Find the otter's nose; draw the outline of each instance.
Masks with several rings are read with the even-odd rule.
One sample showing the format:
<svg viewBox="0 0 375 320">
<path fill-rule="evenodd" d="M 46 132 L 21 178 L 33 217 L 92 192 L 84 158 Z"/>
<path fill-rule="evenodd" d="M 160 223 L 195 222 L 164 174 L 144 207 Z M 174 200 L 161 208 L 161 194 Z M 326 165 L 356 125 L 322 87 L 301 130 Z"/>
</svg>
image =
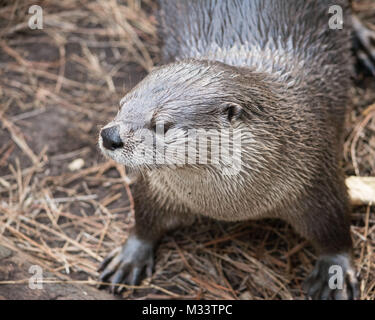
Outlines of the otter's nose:
<svg viewBox="0 0 375 320">
<path fill-rule="evenodd" d="M 101 136 L 103 140 L 103 145 L 106 149 L 113 150 L 123 147 L 123 143 L 121 139 L 119 134 L 119 130 L 118 126 L 114 126 L 112 127 L 106 128 L 101 131 Z"/>
</svg>

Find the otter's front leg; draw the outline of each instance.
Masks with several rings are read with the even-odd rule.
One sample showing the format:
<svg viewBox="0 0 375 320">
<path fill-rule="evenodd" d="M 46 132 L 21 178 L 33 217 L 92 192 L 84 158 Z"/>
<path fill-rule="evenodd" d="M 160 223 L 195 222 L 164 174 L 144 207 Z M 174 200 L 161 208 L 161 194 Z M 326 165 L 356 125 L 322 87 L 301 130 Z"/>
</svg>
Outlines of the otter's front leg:
<svg viewBox="0 0 375 320">
<path fill-rule="evenodd" d="M 350 300 L 359 298 L 358 282 L 352 257 L 352 242 L 350 233 L 349 212 L 349 205 L 346 188 L 343 181 L 334 186 L 329 182 L 325 181 L 321 181 L 317 187 L 309 190 L 310 196 L 306 201 L 302 201 L 298 210 L 304 213 L 300 217 L 290 220 L 291 224 L 304 236 L 313 242 L 319 252 L 318 260 L 312 272 L 305 282 L 304 287 L 309 297 L 315 300 Z"/>
<path fill-rule="evenodd" d="M 166 232 L 181 226 L 191 224 L 193 220 L 192 215 L 185 215 L 181 208 L 162 205 L 163 201 L 155 196 L 151 191 L 147 182 L 143 178 L 136 183 L 133 191 L 135 218 L 135 225 L 131 231 L 127 240 L 123 246 L 117 248 L 108 255 L 102 262 L 98 270 L 101 273 L 99 279 L 102 282 L 111 282 L 111 291 L 115 293 L 120 293 L 123 287 L 117 285 L 119 284 L 138 285 L 144 276 L 151 277 L 154 263 L 154 253 L 159 241 Z"/>
<path fill-rule="evenodd" d="M 124 245 L 115 249 L 104 259 L 99 267 L 98 271 L 101 272 L 99 279 L 100 282 L 111 282 L 110 290 L 114 293 L 120 293 L 122 288 L 116 285 L 122 283 L 130 285 L 135 285 L 139 283 L 143 274 L 149 277 L 151 276 L 154 263 L 154 252 L 156 245 L 156 241 L 151 241 L 139 238 L 136 233 L 137 232 L 132 231 Z"/>
<path fill-rule="evenodd" d="M 319 258 L 314 269 L 305 282 L 304 287 L 308 294 L 312 299 L 333 300 L 350 300 L 359 298 L 359 294 L 358 283 L 351 255 L 348 251 L 344 253 L 341 253 L 322 255 Z"/>
</svg>

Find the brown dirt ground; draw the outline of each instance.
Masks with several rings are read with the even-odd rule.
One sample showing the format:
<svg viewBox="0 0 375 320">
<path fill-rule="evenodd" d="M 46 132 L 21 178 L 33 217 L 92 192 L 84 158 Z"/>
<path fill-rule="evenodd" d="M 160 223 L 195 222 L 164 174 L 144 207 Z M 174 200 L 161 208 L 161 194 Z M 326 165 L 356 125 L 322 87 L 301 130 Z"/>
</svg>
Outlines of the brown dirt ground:
<svg viewBox="0 0 375 320">
<path fill-rule="evenodd" d="M 121 168 L 103 158 L 96 148 L 98 129 L 116 114 L 119 99 L 146 74 L 158 60 L 159 47 L 156 35 L 155 3 L 151 1 L 82 0 L 78 6 L 75 0 L 53 1 L 38 1 L 44 10 L 44 30 L 30 30 L 27 26 L 27 10 L 34 1 L 0 2 L 0 243 L 22 257 L 40 265 L 57 279 L 62 281 L 73 280 L 77 286 L 85 279 L 95 285 L 97 265 L 111 250 L 124 241 L 134 220 L 127 195 L 128 187 Z M 177 231 L 165 238 L 158 250 L 155 272 L 152 279 L 146 279 L 137 289 L 129 288 L 123 294 L 123 298 L 260 299 L 304 299 L 301 283 L 311 270 L 316 257 L 310 245 L 302 239 L 285 223 L 273 220 L 255 221 L 238 224 L 223 223 L 202 219 L 193 228 Z M 375 80 L 360 72 L 352 89 L 354 109 L 349 117 L 344 155 L 344 168 L 348 175 L 375 176 Z M 361 299 L 375 299 L 374 249 L 375 245 L 375 210 L 373 206 L 354 207 L 352 218 L 352 233 L 355 246 L 355 256 L 361 278 Z M 27 280 L 27 272 L 8 272 L 9 266 L 4 263 L 0 266 L 0 297 L 15 298 L 15 291 L 25 283 L 11 283 L 1 286 L 4 281 Z M 366 0 L 355 2 L 354 9 L 369 21 L 375 22 L 375 2 Z M 76 159 L 83 159 L 83 166 L 74 172 L 69 169 L 69 164 Z"/>
</svg>

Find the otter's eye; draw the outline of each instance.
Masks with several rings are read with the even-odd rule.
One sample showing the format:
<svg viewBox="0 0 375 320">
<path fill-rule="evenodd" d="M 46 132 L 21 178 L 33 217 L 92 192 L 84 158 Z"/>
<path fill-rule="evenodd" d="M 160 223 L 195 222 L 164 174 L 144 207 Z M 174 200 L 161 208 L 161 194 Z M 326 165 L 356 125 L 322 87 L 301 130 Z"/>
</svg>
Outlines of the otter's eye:
<svg viewBox="0 0 375 320">
<path fill-rule="evenodd" d="M 154 133 L 161 134 L 166 134 L 166 133 L 172 126 L 172 124 L 167 122 L 166 123 L 162 122 L 156 122 L 158 123 L 152 122 L 151 125 L 151 129 Z"/>
<path fill-rule="evenodd" d="M 224 115 L 226 115 L 229 122 L 231 122 L 235 119 L 237 119 L 240 115 L 242 110 L 241 106 L 240 106 L 236 104 L 231 104 L 227 106 L 226 106 L 224 110 Z"/>
</svg>

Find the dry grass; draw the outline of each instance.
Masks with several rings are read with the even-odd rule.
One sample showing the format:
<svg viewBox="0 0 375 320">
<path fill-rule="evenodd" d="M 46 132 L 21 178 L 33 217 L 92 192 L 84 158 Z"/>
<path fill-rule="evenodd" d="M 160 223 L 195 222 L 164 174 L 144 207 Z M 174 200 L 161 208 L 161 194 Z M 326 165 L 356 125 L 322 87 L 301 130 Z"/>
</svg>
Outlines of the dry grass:
<svg viewBox="0 0 375 320">
<path fill-rule="evenodd" d="M 156 36 L 155 5 L 152 1 L 81 0 L 47 1 L 39 1 L 44 10 L 44 30 L 29 30 L 26 23 L 27 9 L 34 1 L 16 1 L 0 7 L 0 121 L 2 128 L 0 135 L 0 243 L 28 255 L 30 259 L 56 275 L 58 280 L 95 283 L 97 265 L 107 253 L 126 239 L 129 230 L 134 222 L 129 199 L 129 182 L 122 168 L 100 157 L 95 147 L 98 127 L 112 117 L 123 94 L 149 71 L 157 60 L 159 50 Z M 245 224 L 226 224 L 203 219 L 193 228 L 179 231 L 165 238 L 158 251 L 155 273 L 136 290 L 130 289 L 123 294 L 127 298 L 257 299 L 303 299 L 302 281 L 311 270 L 316 257 L 310 245 L 294 233 L 288 225 L 278 221 L 258 221 Z M 355 108 L 349 120 L 344 154 L 346 174 L 375 175 L 375 87 L 372 80 L 361 79 L 352 91 Z M 361 295 L 363 299 L 375 299 L 375 222 L 374 207 L 355 207 L 352 218 L 356 260 L 361 278 Z M 375 17 L 375 8 L 370 1 L 355 2 L 355 9 L 369 16 Z M 83 166 L 71 171 L 68 166 L 76 159 L 83 159 Z"/>
</svg>

